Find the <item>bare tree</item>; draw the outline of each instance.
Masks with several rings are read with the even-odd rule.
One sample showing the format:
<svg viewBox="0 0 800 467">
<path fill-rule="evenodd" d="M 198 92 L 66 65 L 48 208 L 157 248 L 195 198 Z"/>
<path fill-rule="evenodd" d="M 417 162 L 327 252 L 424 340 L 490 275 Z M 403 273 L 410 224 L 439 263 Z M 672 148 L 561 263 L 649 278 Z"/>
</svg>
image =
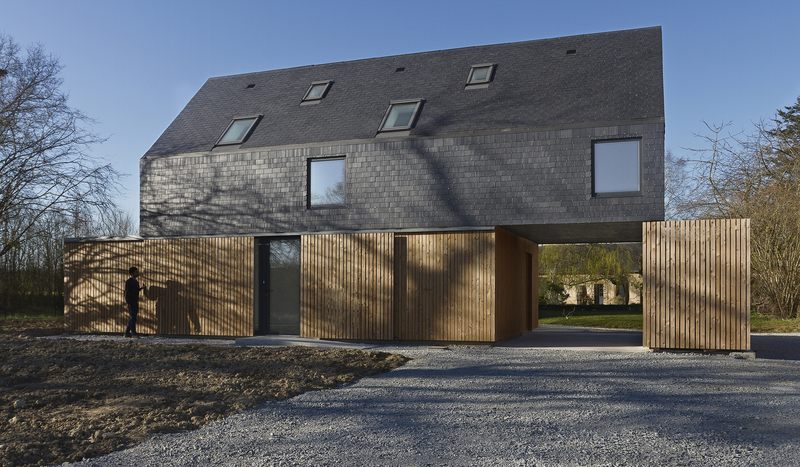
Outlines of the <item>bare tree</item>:
<svg viewBox="0 0 800 467">
<path fill-rule="evenodd" d="M 772 122 L 756 124 L 752 134 L 730 133 L 727 125 L 707 125 L 707 133 L 702 136 L 705 148 L 694 150 L 696 158 L 690 160 L 693 176 L 690 203 L 694 211 L 710 217 L 751 217 L 752 239 L 751 260 L 753 283 L 753 303 L 759 310 L 785 318 L 796 318 L 800 310 L 800 196 L 800 97 L 797 103 L 780 111 Z"/>
<path fill-rule="evenodd" d="M 703 210 L 696 204 L 697 197 L 695 191 L 696 187 L 693 181 L 691 170 L 691 164 L 687 159 L 676 157 L 673 152 L 668 150 L 665 155 L 665 215 L 666 219 L 672 219 L 676 220 L 702 217 L 701 211 Z"/>
<path fill-rule="evenodd" d="M 135 234 L 137 230 L 135 222 L 132 217 L 128 212 L 115 208 L 100 212 L 98 224 L 95 227 L 95 235 L 118 237 L 123 237 Z"/>
<path fill-rule="evenodd" d="M 66 94 L 61 90 L 60 65 L 57 59 L 45 53 L 41 46 L 35 46 L 23 52 L 11 38 L 0 35 L 0 83 L 0 258 L 19 245 L 45 215 L 56 213 L 68 214 L 78 206 L 84 209 L 107 209 L 114 204 L 111 197 L 116 191 L 118 174 L 110 165 L 101 163 L 87 154 L 87 147 L 102 140 L 85 129 L 90 122 L 86 116 L 69 106 Z"/>
</svg>

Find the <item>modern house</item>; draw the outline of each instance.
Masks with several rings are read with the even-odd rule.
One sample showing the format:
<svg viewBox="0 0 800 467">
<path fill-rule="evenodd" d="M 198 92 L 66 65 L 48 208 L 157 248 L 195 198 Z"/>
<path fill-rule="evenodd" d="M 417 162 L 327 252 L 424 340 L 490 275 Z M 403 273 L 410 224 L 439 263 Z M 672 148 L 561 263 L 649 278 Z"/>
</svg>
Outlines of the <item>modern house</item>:
<svg viewBox="0 0 800 467">
<path fill-rule="evenodd" d="M 108 279 L 108 287 L 88 286 L 87 272 L 102 263 L 105 273 L 124 279 L 124 270 L 134 261 L 157 290 L 150 309 L 143 303 L 144 326 L 156 333 L 236 335 L 283 333 L 325 338 L 387 340 L 495 341 L 516 335 L 537 324 L 537 244 L 545 243 L 642 241 L 642 222 L 664 219 L 664 107 L 661 28 L 648 28 L 375 58 L 210 78 L 141 159 L 141 240 L 126 242 L 79 242 L 68 244 L 68 313 L 74 330 L 117 330 L 118 279 Z"/>
</svg>

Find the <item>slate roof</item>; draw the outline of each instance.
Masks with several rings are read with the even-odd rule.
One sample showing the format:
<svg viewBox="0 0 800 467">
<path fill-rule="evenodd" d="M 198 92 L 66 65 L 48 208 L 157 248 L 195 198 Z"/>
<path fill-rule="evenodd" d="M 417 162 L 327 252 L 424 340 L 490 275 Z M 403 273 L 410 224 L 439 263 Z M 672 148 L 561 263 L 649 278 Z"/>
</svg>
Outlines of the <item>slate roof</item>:
<svg viewBox="0 0 800 467">
<path fill-rule="evenodd" d="M 566 124 L 604 123 L 664 117 L 661 27 L 646 28 L 495 45 L 479 46 L 358 60 L 212 78 L 207 81 L 145 155 L 145 157 L 211 150 L 232 119 L 236 117 L 263 114 L 263 118 L 240 149 L 315 142 L 374 138 L 390 100 L 421 98 L 426 100 L 412 135 L 442 135 L 480 130 L 520 129 Z M 464 90 L 471 64 L 496 63 L 494 81 L 486 89 Z M 334 80 L 326 97 L 317 105 L 299 105 L 312 81 Z M 574 49 L 577 53 L 567 54 L 567 49 Z"/>
</svg>

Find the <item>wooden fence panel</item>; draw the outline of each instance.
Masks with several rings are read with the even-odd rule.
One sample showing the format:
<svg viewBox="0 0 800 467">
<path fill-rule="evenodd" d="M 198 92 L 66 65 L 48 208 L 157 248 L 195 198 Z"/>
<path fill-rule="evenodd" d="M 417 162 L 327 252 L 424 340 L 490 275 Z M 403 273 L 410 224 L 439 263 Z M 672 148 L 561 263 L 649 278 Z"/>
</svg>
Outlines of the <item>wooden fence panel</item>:
<svg viewBox="0 0 800 467">
<path fill-rule="evenodd" d="M 129 277 L 127 271 L 131 264 L 141 264 L 141 255 L 143 251 L 143 242 L 101 242 L 67 243 L 65 247 L 64 267 L 65 271 L 65 321 L 67 329 L 76 332 L 123 332 L 128 319 L 124 298 L 124 282 Z M 150 324 L 147 320 L 148 308 L 143 302 L 140 311 L 142 332 L 151 332 Z"/>
<path fill-rule="evenodd" d="M 253 237 L 229 237 L 225 238 L 192 238 L 133 241 L 111 241 L 68 243 L 65 249 L 65 315 L 68 329 L 78 332 L 123 332 L 127 319 L 123 293 L 128 268 L 134 264 L 141 269 L 140 283 L 148 285 L 148 291 L 141 296 L 138 324 L 138 332 L 174 335 L 242 336 L 253 335 Z"/>
<path fill-rule="evenodd" d="M 393 336 L 392 303 L 392 273 L 394 250 L 394 233 L 356 233 L 352 234 L 329 234 L 305 235 L 301 237 L 301 336 L 335 339 L 390 340 Z"/>
<path fill-rule="evenodd" d="M 404 340 L 445 341 L 495 341 L 495 252 L 494 231 L 482 232 L 463 232 L 399 234 L 395 235 L 394 296 L 394 338 Z"/>
<path fill-rule="evenodd" d="M 531 314 L 532 328 L 538 327 L 538 245 L 526 239 L 519 237 L 504 229 L 496 229 L 496 324 L 495 341 L 509 338 L 519 335 L 526 330 L 529 312 Z M 529 267 L 527 261 L 527 254 L 531 257 L 530 271 L 525 270 Z M 532 280 L 530 284 L 525 284 L 528 279 Z M 525 297 L 529 292 L 531 297 Z"/>
<path fill-rule="evenodd" d="M 301 335 L 332 339 L 474 341 L 492 341 L 494 331 L 494 232 L 458 232 L 454 233 L 397 234 L 383 233 L 305 235 L 302 239 Z"/>
<path fill-rule="evenodd" d="M 690 221 L 647 222 L 643 224 L 643 273 L 644 277 L 643 318 L 643 345 L 652 348 L 722 350 L 750 350 L 750 219 L 706 219 Z"/>
</svg>

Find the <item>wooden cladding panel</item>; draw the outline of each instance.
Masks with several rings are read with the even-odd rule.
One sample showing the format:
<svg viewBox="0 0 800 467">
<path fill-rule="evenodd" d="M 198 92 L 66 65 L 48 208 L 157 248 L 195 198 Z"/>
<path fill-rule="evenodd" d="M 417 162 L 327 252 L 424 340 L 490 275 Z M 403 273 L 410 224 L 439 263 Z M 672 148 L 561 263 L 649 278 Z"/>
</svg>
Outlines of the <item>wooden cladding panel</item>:
<svg viewBox="0 0 800 467">
<path fill-rule="evenodd" d="M 358 233 L 354 234 L 330 234 L 306 235 L 301 237 L 301 336 L 335 339 L 391 340 L 393 335 L 392 304 L 392 268 L 394 252 L 394 233 Z"/>
<path fill-rule="evenodd" d="M 501 340 L 519 335 L 526 330 L 529 318 L 533 328 L 538 327 L 538 245 L 526 239 L 517 236 L 506 230 L 498 228 L 496 232 L 496 272 L 497 278 L 496 305 L 496 329 L 495 340 Z M 530 265 L 525 255 L 531 255 Z M 531 284 L 526 284 L 526 280 L 530 280 Z M 532 296 L 526 297 L 529 292 Z M 531 271 L 526 270 L 530 266 Z"/>
<path fill-rule="evenodd" d="M 145 242 L 148 269 L 142 271 L 144 280 L 150 287 L 146 295 L 148 301 L 154 301 L 156 308 L 156 327 L 159 334 L 193 335 L 253 335 L 253 239 L 248 237 L 228 237 L 224 238 L 192 238 L 153 240 Z"/>
<path fill-rule="evenodd" d="M 65 308 L 67 327 L 76 332 L 123 332 L 128 316 L 124 302 L 124 283 L 128 276 L 128 268 L 134 264 L 141 269 L 140 283 L 148 285 L 148 291 L 140 296 L 140 307 L 137 327 L 139 332 L 178 335 L 242 336 L 253 334 L 253 239 L 249 237 L 231 237 L 227 238 L 194 238 L 149 240 L 130 242 L 98 242 L 68 243 L 65 252 Z"/>
<path fill-rule="evenodd" d="M 494 251 L 494 232 L 450 232 L 445 233 L 397 234 L 395 238 L 394 259 L 394 338 L 403 340 L 448 341 L 494 341 L 495 280 Z"/>
<path fill-rule="evenodd" d="M 724 350 L 750 350 L 750 219 L 708 219 L 692 221 L 647 222 L 643 224 L 644 323 L 643 346 L 654 348 Z"/>
<path fill-rule="evenodd" d="M 141 264 L 142 242 L 88 242 L 86 243 L 66 243 L 65 248 L 64 268 L 65 272 L 65 322 L 68 330 L 80 332 L 123 332 L 128 319 L 124 298 L 124 283 L 128 276 L 127 269 L 133 264 Z M 151 312 L 147 304 L 141 303 L 139 315 L 140 330 L 145 333 L 152 332 Z"/>
</svg>

